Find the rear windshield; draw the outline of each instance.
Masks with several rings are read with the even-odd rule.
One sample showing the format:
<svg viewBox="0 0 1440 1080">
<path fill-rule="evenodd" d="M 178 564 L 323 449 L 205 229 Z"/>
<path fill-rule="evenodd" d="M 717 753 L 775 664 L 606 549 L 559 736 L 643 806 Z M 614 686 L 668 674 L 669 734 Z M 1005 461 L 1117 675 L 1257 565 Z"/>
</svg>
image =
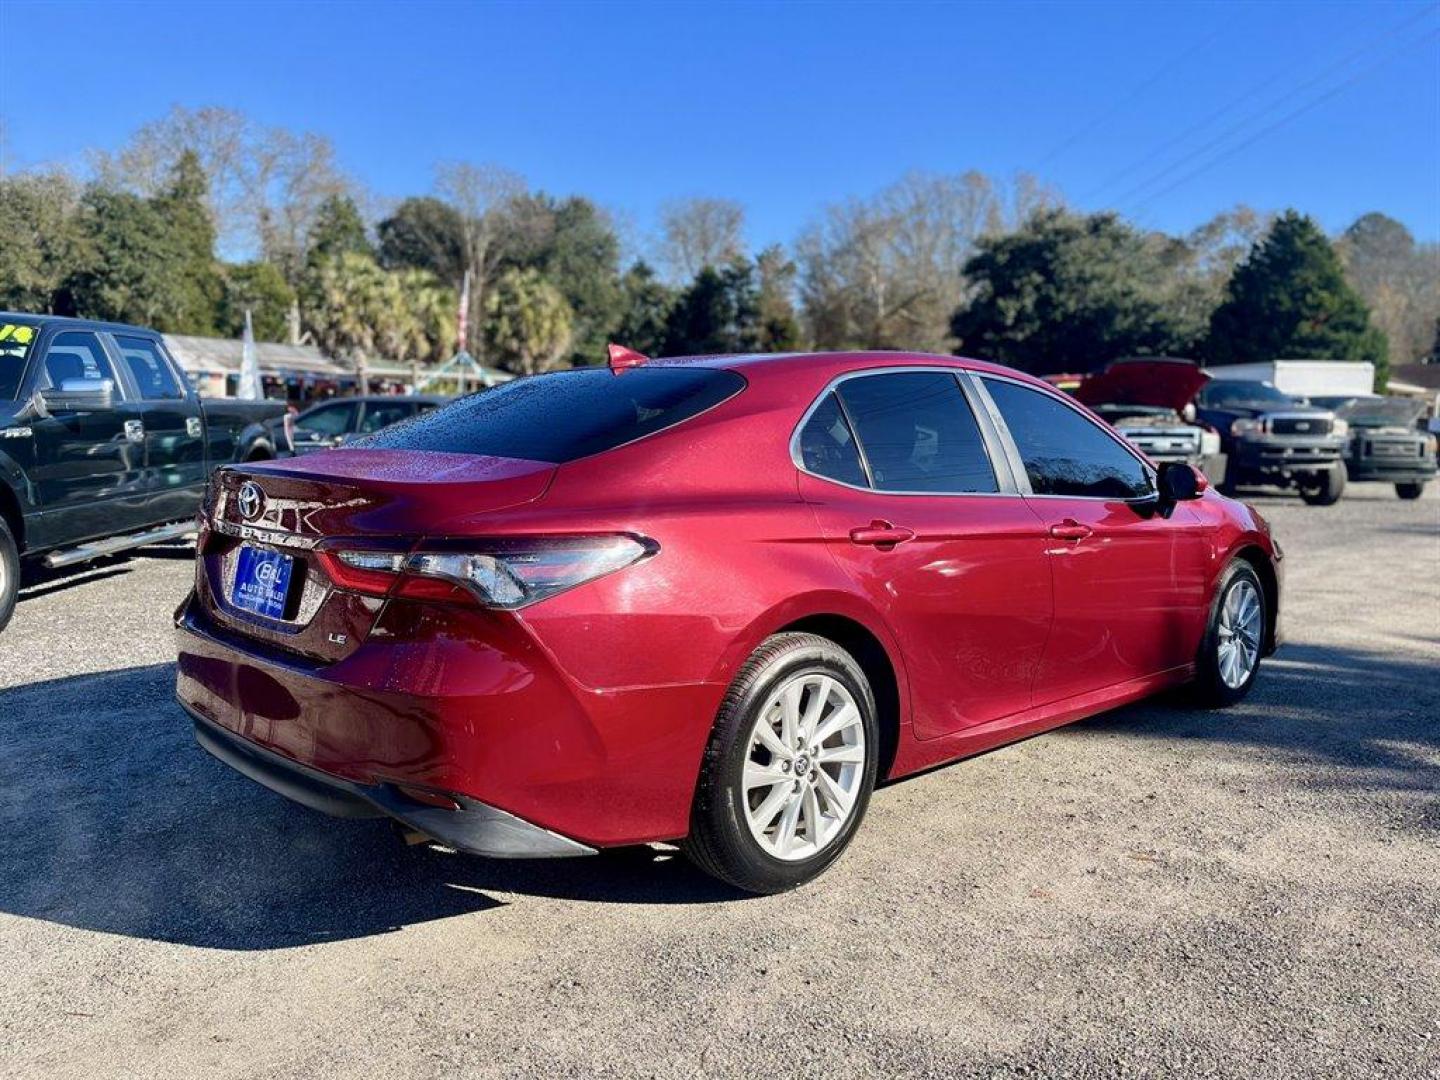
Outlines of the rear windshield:
<svg viewBox="0 0 1440 1080">
<path fill-rule="evenodd" d="M 0 400 L 14 400 L 23 376 L 28 356 L 34 341 L 38 334 L 38 328 L 29 324 L 6 322 L 0 319 Z"/>
<path fill-rule="evenodd" d="M 708 368 L 635 368 L 616 373 L 607 368 L 582 369 L 526 377 L 462 399 L 350 444 L 356 447 L 398 449 L 508 457 L 560 464 L 619 446 L 681 422 L 729 398 L 744 387 L 744 380 L 733 372 Z"/>
</svg>

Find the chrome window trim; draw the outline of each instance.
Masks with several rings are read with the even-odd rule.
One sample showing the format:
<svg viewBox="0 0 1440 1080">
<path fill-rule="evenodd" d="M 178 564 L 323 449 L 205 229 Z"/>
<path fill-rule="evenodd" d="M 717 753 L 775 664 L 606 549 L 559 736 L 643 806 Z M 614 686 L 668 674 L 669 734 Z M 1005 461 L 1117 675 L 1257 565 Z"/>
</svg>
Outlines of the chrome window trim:
<svg viewBox="0 0 1440 1080">
<path fill-rule="evenodd" d="M 840 487 L 876 496 L 972 498 L 1018 497 L 1021 493 L 1015 486 L 1009 465 L 1003 470 L 999 468 L 986 428 L 970 394 L 966 392 L 965 377 L 971 370 L 962 366 L 893 364 L 848 371 L 832 378 L 816 396 L 802 414 L 793 430 L 789 445 L 790 459 L 800 473 Z M 809 420 L 828 395 L 835 392 L 841 383 L 856 378 L 877 375 L 901 374 L 914 372 L 941 373 L 954 377 L 962 398 L 971 409 L 999 490 L 991 492 L 889 490 L 855 485 L 814 472 L 805 467 L 800 449 L 800 436 Z M 867 477 L 871 475 L 863 444 L 850 419 L 842 398 L 836 392 L 836 400 L 856 442 L 857 450 Z M 1006 490 L 1008 481 L 1012 490 Z"/>
<path fill-rule="evenodd" d="M 1119 502 L 1136 507 L 1159 502 L 1158 471 L 1130 444 L 1112 428 L 1099 423 L 1059 391 L 999 374 L 966 369 L 986 403 L 986 407 L 1000 433 L 1010 458 L 1011 467 L 1022 487 L 1022 494 L 1027 498 L 1053 500 L 1057 499 L 1105 502 Z M 1070 410 L 1110 439 L 1141 465 L 1142 469 L 1150 480 L 1152 492 L 1148 495 L 1125 499 L 1107 496 L 1052 494 L 1039 494 L 1034 492 L 1017 445 L 999 409 L 984 384 L 986 380 L 992 380 L 1009 383 L 1051 398 Z"/>
</svg>

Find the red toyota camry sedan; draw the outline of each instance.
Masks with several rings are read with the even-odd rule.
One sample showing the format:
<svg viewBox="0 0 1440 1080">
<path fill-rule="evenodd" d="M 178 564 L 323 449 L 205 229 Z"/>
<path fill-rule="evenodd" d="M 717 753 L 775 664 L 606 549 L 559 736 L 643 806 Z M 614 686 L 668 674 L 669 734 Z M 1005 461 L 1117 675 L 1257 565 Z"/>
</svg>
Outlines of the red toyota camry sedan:
<svg viewBox="0 0 1440 1080">
<path fill-rule="evenodd" d="M 204 748 L 242 773 L 308 806 L 340 816 L 387 816 L 456 850 L 509 858 L 584 855 L 605 847 L 677 840 L 700 867 L 747 891 L 778 892 L 814 877 L 839 857 L 857 831 L 876 783 L 986 750 L 1183 683 L 1217 706 L 1242 698 L 1277 639 L 1282 554 L 1259 513 L 1212 490 L 1191 466 L 1156 467 L 1083 407 L 1044 383 L 1004 367 L 950 357 L 881 353 L 645 359 L 613 348 L 611 365 L 518 379 L 337 450 L 219 473 L 203 512 L 195 588 L 178 612 L 178 695 Z"/>
</svg>

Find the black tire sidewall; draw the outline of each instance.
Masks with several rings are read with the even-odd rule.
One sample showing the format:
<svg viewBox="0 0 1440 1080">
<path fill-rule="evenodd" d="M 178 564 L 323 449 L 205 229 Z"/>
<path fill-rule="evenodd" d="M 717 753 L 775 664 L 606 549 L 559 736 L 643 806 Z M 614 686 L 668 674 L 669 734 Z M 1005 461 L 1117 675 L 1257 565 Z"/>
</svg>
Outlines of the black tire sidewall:
<svg viewBox="0 0 1440 1080">
<path fill-rule="evenodd" d="M 1394 484 L 1399 498 L 1403 500 L 1414 500 L 1423 496 L 1425 481 L 1417 482 L 1403 482 Z"/>
<path fill-rule="evenodd" d="M 728 872 L 724 875 L 740 887 L 759 892 L 777 892 L 798 886 L 820 874 L 843 854 L 864 817 L 876 779 L 880 745 L 874 694 L 863 672 L 850 655 L 831 642 L 808 635 L 795 635 L 796 640 L 752 672 L 742 672 L 722 707 L 712 744 L 714 756 L 702 775 L 692 830 L 704 830 L 711 845 L 721 847 Z M 745 817 L 744 792 L 741 777 L 749 752 L 749 736 L 759 711 L 781 682 L 809 673 L 824 673 L 842 683 L 858 704 L 864 725 L 867 751 L 863 777 L 853 810 L 839 835 L 814 857 L 797 861 L 779 860 L 765 851 L 752 835 Z"/>
<path fill-rule="evenodd" d="M 1197 684 L 1203 698 L 1207 703 L 1222 707 L 1239 701 L 1247 695 L 1257 679 L 1263 661 L 1264 645 L 1269 633 L 1269 600 L 1263 583 L 1253 567 L 1242 559 L 1235 559 L 1224 571 L 1214 595 L 1198 662 Z M 1235 583 L 1242 579 L 1250 581 L 1256 589 L 1261 601 L 1260 654 L 1245 681 L 1238 687 L 1229 687 L 1220 675 L 1218 655 L 1220 616 L 1225 600 Z"/>
<path fill-rule="evenodd" d="M 0 631 L 3 631 L 13 615 L 20 586 L 20 564 L 17 545 L 7 523 L 0 517 L 0 564 L 4 564 L 0 571 Z"/>
<path fill-rule="evenodd" d="M 1324 473 L 1317 488 L 1301 487 L 1301 494 L 1304 501 L 1311 505 L 1332 505 L 1340 500 L 1345 487 L 1346 475 L 1343 467 Z"/>
</svg>

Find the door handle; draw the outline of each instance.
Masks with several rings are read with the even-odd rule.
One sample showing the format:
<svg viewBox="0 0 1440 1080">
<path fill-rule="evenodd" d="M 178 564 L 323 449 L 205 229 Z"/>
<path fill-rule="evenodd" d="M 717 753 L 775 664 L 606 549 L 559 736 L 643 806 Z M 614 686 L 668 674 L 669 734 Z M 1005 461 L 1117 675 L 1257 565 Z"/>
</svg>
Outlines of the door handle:
<svg viewBox="0 0 1440 1080">
<path fill-rule="evenodd" d="M 137 420 L 126 420 L 124 423 L 124 432 L 128 441 L 137 443 L 144 441 L 145 432 L 143 421 Z"/>
<path fill-rule="evenodd" d="M 915 534 L 913 530 L 893 524 L 887 521 L 876 519 L 867 526 L 852 528 L 849 535 L 852 542 L 858 545 L 868 545 L 880 547 L 894 546 L 914 538 Z"/>
<path fill-rule="evenodd" d="M 1078 541 L 1090 536 L 1093 532 L 1092 527 L 1079 523 L 1073 519 L 1068 518 L 1060 523 L 1051 525 L 1048 532 L 1053 538 Z"/>
</svg>

